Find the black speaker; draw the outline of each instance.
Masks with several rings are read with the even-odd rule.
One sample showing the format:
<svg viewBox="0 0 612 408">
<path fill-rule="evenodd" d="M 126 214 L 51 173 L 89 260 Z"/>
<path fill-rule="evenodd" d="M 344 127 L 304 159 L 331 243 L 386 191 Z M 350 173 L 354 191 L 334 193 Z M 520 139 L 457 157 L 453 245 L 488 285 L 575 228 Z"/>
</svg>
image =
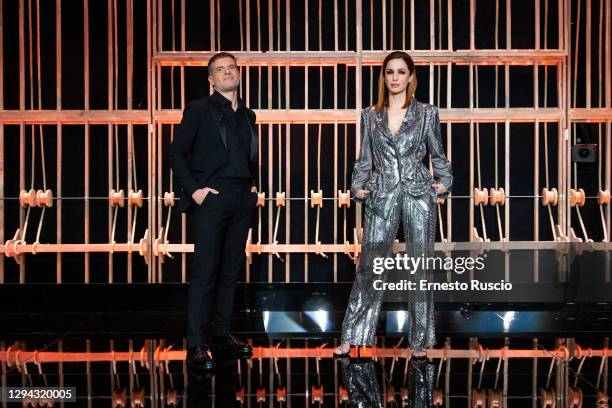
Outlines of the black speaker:
<svg viewBox="0 0 612 408">
<path fill-rule="evenodd" d="M 596 161 L 596 152 L 597 144 L 577 144 L 572 147 L 572 153 L 571 157 L 573 162 L 590 162 L 592 163 Z"/>
</svg>

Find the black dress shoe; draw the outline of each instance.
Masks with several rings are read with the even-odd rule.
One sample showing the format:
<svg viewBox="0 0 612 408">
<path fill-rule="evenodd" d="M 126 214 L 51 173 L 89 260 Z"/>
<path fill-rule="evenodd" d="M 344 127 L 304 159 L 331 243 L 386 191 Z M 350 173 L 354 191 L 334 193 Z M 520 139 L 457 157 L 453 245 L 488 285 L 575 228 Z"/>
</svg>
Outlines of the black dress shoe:
<svg viewBox="0 0 612 408">
<path fill-rule="evenodd" d="M 213 353 L 220 353 L 229 352 L 233 358 L 250 357 L 252 354 L 252 347 L 237 338 L 232 334 L 230 333 L 226 336 L 216 336 L 212 338 L 211 347 Z"/>
<path fill-rule="evenodd" d="M 208 353 L 208 348 L 203 346 L 196 346 L 194 347 L 189 347 L 187 353 L 187 363 L 190 368 L 195 370 L 204 371 L 209 371 L 214 369 L 214 363 Z"/>
</svg>

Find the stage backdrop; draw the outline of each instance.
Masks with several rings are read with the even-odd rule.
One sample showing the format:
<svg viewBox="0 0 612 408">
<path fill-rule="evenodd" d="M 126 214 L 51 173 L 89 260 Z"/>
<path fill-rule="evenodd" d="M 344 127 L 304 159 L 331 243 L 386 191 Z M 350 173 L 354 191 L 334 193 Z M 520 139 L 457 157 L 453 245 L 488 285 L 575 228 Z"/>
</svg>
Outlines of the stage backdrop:
<svg viewBox="0 0 612 408">
<path fill-rule="evenodd" d="M 169 147 L 186 102 L 210 94 L 206 64 L 211 55 L 221 50 L 235 53 L 242 71 L 241 97 L 257 112 L 263 172 L 258 182 L 261 202 L 250 236 L 243 280 L 279 282 L 350 281 L 353 276 L 363 208 L 345 196 L 359 147 L 358 112 L 375 101 L 380 62 L 390 50 L 406 50 L 417 61 L 417 99 L 439 106 L 444 144 L 455 174 L 454 194 L 439 205 L 438 247 L 482 240 L 508 241 L 517 248 L 539 248 L 574 236 L 599 242 L 610 238 L 610 199 L 612 84 L 611 74 L 612 4 L 603 0 L 429 0 L 298 0 L 149 0 L 67 1 L 1 0 L 0 5 L 0 251 L 0 282 L 187 282 L 191 242 L 188 217 L 175 212 L 173 195 L 178 193 L 168 161 Z M 578 143 L 595 145 L 593 162 L 576 163 L 571 160 L 571 147 Z M 503 276 L 513 277 L 508 264 Z"/>
</svg>

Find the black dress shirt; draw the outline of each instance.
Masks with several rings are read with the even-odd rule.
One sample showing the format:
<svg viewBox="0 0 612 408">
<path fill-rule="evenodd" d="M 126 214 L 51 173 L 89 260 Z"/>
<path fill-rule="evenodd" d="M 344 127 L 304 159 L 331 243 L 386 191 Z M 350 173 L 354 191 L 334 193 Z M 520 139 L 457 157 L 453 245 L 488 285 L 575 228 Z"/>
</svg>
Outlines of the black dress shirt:
<svg viewBox="0 0 612 408">
<path fill-rule="evenodd" d="M 229 158 L 227 163 L 217 174 L 217 179 L 236 179 L 248 181 L 253 179 L 249 168 L 249 156 L 250 150 L 249 143 L 251 135 L 250 127 L 246 113 L 246 109 L 242 100 L 238 98 L 238 107 L 234 112 L 231 101 L 216 91 L 210 97 L 211 102 L 218 104 L 223 112 L 223 121 L 226 128 L 226 139 L 228 156 Z"/>
</svg>

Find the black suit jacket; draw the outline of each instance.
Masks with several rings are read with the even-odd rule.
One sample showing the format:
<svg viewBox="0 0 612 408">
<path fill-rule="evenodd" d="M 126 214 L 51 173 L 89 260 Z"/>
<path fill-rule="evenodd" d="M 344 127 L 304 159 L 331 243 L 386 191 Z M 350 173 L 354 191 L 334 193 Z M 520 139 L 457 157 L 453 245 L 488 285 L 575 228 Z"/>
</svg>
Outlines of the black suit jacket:
<svg viewBox="0 0 612 408">
<path fill-rule="evenodd" d="M 218 105 L 209 101 L 207 97 L 190 102 L 185 108 L 182 120 L 175 134 L 170 152 L 171 162 L 175 177 L 181 187 L 180 200 L 177 208 L 179 212 L 189 212 L 192 208 L 193 202 L 192 195 L 195 190 L 206 187 L 215 173 L 226 165 L 228 158 L 225 126 L 223 122 L 223 115 Z M 258 136 L 255 125 L 256 116 L 253 111 L 245 107 L 251 130 L 249 164 L 255 187 L 259 169 L 258 162 Z"/>
</svg>

